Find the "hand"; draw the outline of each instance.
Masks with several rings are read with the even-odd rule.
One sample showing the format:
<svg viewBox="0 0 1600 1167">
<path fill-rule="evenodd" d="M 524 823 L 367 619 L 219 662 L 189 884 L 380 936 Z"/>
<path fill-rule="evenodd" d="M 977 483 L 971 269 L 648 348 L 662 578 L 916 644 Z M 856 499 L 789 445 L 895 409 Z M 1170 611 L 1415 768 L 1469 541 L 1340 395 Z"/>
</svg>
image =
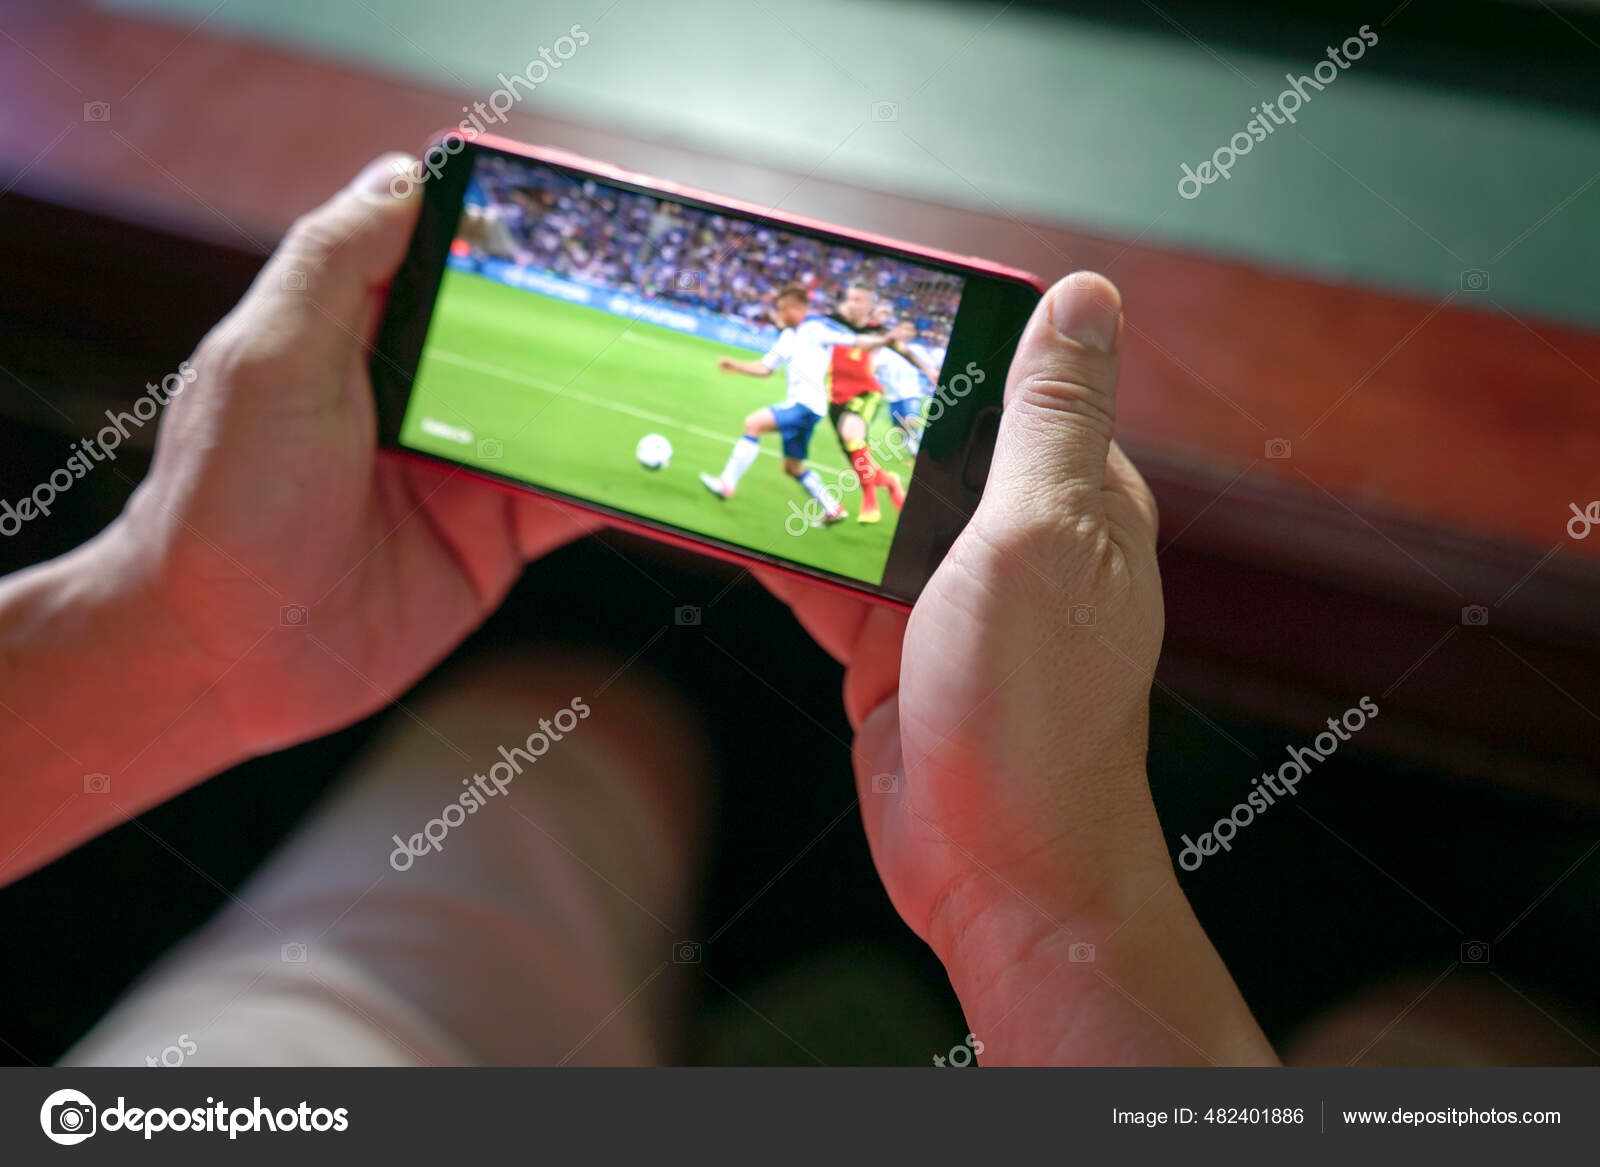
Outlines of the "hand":
<svg viewBox="0 0 1600 1167">
<path fill-rule="evenodd" d="M 1011 367 L 992 469 L 982 502 L 908 617 L 777 576 L 767 581 L 845 668 L 845 706 L 857 734 L 854 757 L 863 816 L 875 863 L 897 911 L 940 955 L 991 1061 L 1269 1061 L 1272 1055 L 1177 888 L 1145 776 L 1149 691 L 1161 641 L 1164 613 L 1155 556 L 1156 508 L 1149 489 L 1112 439 L 1121 299 L 1104 278 L 1080 272 L 1049 290 L 1026 329 Z"/>
<path fill-rule="evenodd" d="M 171 635 L 164 668 L 186 677 L 195 691 L 209 687 L 238 756 L 264 752 L 329 732 L 391 702 L 474 629 L 505 595 L 526 561 L 582 533 L 593 524 L 530 497 L 515 497 L 452 470 L 378 455 L 367 351 L 380 317 L 387 284 L 405 253 L 420 199 L 390 194 L 391 167 L 408 159 L 374 161 L 346 190 L 298 221 L 238 306 L 205 337 L 190 360 L 197 379 L 172 400 L 162 417 L 153 467 L 109 535 L 127 579 L 137 581 L 158 611 L 152 618 Z"/>
</svg>

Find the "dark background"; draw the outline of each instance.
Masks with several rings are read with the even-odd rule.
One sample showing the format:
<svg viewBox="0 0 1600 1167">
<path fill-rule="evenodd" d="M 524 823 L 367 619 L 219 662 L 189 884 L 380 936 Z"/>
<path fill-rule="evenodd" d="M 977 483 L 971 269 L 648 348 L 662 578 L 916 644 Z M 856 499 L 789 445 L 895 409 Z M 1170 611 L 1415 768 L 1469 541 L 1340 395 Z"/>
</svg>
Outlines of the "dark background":
<svg viewBox="0 0 1600 1167">
<path fill-rule="evenodd" d="M 817 955 L 854 965 L 885 994 L 913 1002 L 892 1025 L 859 986 L 826 1009 L 796 996 L 763 997 L 762 1009 L 824 1060 L 918 1064 L 965 1029 L 939 965 L 897 919 L 874 875 L 853 800 L 838 668 L 767 593 L 737 571 L 627 535 L 607 532 L 533 564 L 504 606 L 464 648 L 584 642 L 629 658 L 665 629 L 638 663 L 673 682 L 702 713 L 717 753 L 715 839 L 700 934 L 714 934 L 805 847 L 815 845 L 704 953 L 707 972 L 743 997 Z M 1275 1038 L 1347 994 L 1408 971 L 1434 977 L 1459 960 L 1463 943 L 1493 940 L 1559 880 L 1558 884 L 1492 953 L 1493 969 L 1578 1034 L 1593 1024 L 1600 862 L 1562 876 L 1594 843 L 1600 819 L 1592 803 L 1520 792 L 1365 750 L 1356 740 L 1310 775 L 1293 804 L 1282 804 L 1182 884 L 1270 1037 Z M 157 955 L 213 913 L 326 787 L 372 732 L 376 718 L 333 736 L 239 766 L 0 892 L 0 927 L 9 955 L 0 965 L 0 1056 L 18 1065 L 55 1060 Z M 119 385 L 131 401 L 150 368 L 172 368 L 188 350 L 140 351 L 150 337 L 198 335 L 242 290 L 257 260 L 12 197 L 9 243 L 59 254 L 59 305 L 40 295 L 7 303 L 7 346 L 66 386 Z M 1170 838 L 1206 829 L 1286 747 L 1310 742 L 1308 730 L 1235 717 L 1184 682 L 1158 684 L 1152 704 L 1151 781 Z M 1174 644 L 1190 643 L 1189 625 L 1245 630 L 1288 593 L 1299 608 L 1400 627 L 1419 613 L 1169 545 L 1161 554 Z M 0 544 L 0 572 L 67 551 L 111 520 L 144 469 L 137 452 L 64 493 L 57 515 Z M 68 439 L 48 428 L 14 423 L 4 434 L 0 497 L 18 497 L 61 461 Z M 716 1047 L 753 1060 L 810 1061 L 785 1041 L 712 1030 Z M 88 285 L 73 279 L 75 257 L 113 249 L 127 260 Z M 1284 653 L 1337 650 L 1314 635 L 1286 635 L 1294 614 L 1284 617 Z M 725 639 L 772 687 L 759 684 L 705 638 Z M 706 980 L 705 1015 L 721 1016 L 729 1000 Z M 675 606 L 702 606 L 700 627 L 676 626 Z M 1451 686 L 1450 674 L 1422 671 L 1406 684 Z M 1351 691 L 1325 710 L 1334 716 L 1364 695 Z M 129 319 L 126 304 L 162 304 L 142 315 Z M 1529 1025 L 1549 1025 L 1527 1004 Z"/>
<path fill-rule="evenodd" d="M 1501 994 L 1504 1010 L 1583 1060 L 1598 1060 L 1600 949 L 1600 789 L 1595 782 L 1600 660 L 1592 576 L 1563 577 L 1568 605 L 1495 614 L 1494 632 L 1561 683 L 1565 696 L 1502 655 L 1478 656 L 1468 628 L 1403 682 L 1412 710 L 1453 709 L 1455 721 L 1396 712 L 1312 774 L 1293 803 L 1279 806 L 1182 884 L 1269 1036 L 1277 1039 L 1347 995 L 1405 974 L 1475 979 Z M 506 604 L 461 652 L 489 643 L 527 649 L 577 641 L 631 656 L 665 628 L 639 662 L 679 686 L 701 712 L 717 752 L 715 842 L 702 912 L 702 935 L 713 935 L 781 871 L 783 875 L 704 952 L 707 972 L 761 1008 L 825 1060 L 920 1064 L 966 1031 L 940 967 L 899 922 L 876 880 L 853 803 L 837 668 L 767 594 L 738 572 L 614 532 L 563 550 L 532 566 Z M 1247 487 L 1216 507 L 1184 507 L 1182 476 L 1147 461 L 1163 505 L 1169 644 L 1152 702 L 1151 780 L 1169 839 L 1203 830 L 1242 796 L 1263 762 L 1311 739 L 1306 718 L 1246 717 L 1244 692 L 1274 689 L 1311 708 L 1311 725 L 1394 683 L 1456 619 L 1457 600 L 1375 587 L 1372 573 L 1312 572 L 1279 564 L 1238 537 Z M 336 777 L 373 730 L 375 720 L 230 771 L 0 892 L 0 1062 L 41 1065 L 56 1059 L 155 957 L 213 912 Z M 17 498 L 62 461 L 69 443 L 102 408 L 126 406 L 154 372 L 171 370 L 244 287 L 260 256 L 178 238 L 14 190 L 0 198 L 0 365 L 17 376 L 0 375 L 0 497 Z M 1520 5 L 1464 3 L 1431 22 L 1428 42 L 1390 42 L 1362 68 L 1450 89 L 1591 112 L 1600 107 L 1600 18 L 1564 8 L 1576 35 L 1535 34 Z M 1022 2 L 1221 45 L 1301 52 L 1307 38 L 1385 15 L 1323 0 L 1290 9 L 1197 0 L 1118 6 L 1026 0 Z M 0 542 L 0 574 L 73 548 L 113 518 L 144 468 L 134 452 L 62 495 L 55 517 Z M 763 994 L 773 979 L 828 953 L 909 1004 L 899 1018 L 844 995 L 830 1004 Z M 780 1038 L 706 1036 L 683 1056 L 809 1061 Z M 1517 579 L 1545 549 L 1450 545 L 1497 582 L 1486 600 Z M 709 1022 L 723 1017 L 731 1000 L 707 979 L 701 1006 Z M 705 638 L 725 638 L 773 687 L 760 685 Z M 679 603 L 704 605 L 700 628 L 672 623 Z M 1462 946 L 1487 941 L 1489 966 L 1461 965 Z M 1370 538 L 1351 562 L 1393 555 Z M 1558 561 L 1521 595 L 1559 575 Z M 1396 664 L 1372 663 L 1390 645 Z"/>
</svg>

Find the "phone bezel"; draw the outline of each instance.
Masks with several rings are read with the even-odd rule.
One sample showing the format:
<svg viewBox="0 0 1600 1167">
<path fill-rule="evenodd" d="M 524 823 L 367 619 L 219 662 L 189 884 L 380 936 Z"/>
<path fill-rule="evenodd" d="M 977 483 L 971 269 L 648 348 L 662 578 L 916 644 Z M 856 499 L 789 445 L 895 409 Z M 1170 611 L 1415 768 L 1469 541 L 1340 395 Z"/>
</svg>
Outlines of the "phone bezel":
<svg viewBox="0 0 1600 1167">
<path fill-rule="evenodd" d="M 391 452 L 461 470 L 515 491 L 532 493 L 605 518 L 609 523 L 731 562 L 759 565 L 899 607 L 910 607 L 975 508 L 982 488 L 968 467 L 983 464 L 989 452 L 972 447 L 980 417 L 1000 407 L 1006 374 L 1019 335 L 1043 287 L 1030 273 L 828 224 L 630 172 L 557 149 L 527 145 L 487 135 L 468 141 L 452 130 L 435 136 L 423 156 L 429 169 L 420 183 L 422 206 L 408 252 L 390 286 L 386 308 L 370 362 L 380 445 Z M 960 398 L 947 393 L 944 416 L 926 430 L 881 582 L 877 585 L 793 561 L 461 461 L 400 445 L 399 434 L 471 171 L 479 153 L 507 155 L 617 187 L 703 209 L 754 220 L 961 276 L 966 281 L 944 364 L 943 384 L 973 366 L 983 372 L 982 382 Z"/>
</svg>

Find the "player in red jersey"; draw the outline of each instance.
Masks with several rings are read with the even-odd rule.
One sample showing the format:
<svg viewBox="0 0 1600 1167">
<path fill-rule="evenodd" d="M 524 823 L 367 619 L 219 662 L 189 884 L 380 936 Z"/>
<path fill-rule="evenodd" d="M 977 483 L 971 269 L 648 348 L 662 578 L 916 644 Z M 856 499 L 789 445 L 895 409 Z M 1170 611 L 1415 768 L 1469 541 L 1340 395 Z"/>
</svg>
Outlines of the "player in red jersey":
<svg viewBox="0 0 1600 1167">
<path fill-rule="evenodd" d="M 898 475 L 879 467 L 866 441 L 870 424 L 882 401 L 882 387 L 873 370 L 876 360 L 906 358 L 921 368 L 923 364 L 903 347 L 916 334 L 908 321 L 884 331 L 867 331 L 875 328 L 876 294 L 868 285 L 857 283 L 848 288 L 832 320 L 858 334 L 854 345 L 840 344 L 833 348 L 828 377 L 829 416 L 841 446 L 861 484 L 862 498 L 856 521 L 871 524 L 882 518 L 876 491 L 886 488 L 896 512 L 904 505 L 905 491 Z"/>
</svg>

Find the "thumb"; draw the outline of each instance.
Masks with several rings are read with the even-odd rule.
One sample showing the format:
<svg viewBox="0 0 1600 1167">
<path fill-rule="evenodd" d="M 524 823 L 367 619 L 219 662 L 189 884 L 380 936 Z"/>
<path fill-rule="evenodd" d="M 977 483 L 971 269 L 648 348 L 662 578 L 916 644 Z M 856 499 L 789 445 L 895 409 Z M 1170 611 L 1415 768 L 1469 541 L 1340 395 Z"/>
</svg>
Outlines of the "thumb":
<svg viewBox="0 0 1600 1167">
<path fill-rule="evenodd" d="M 1101 275 L 1079 271 L 1060 280 L 1044 294 L 1024 331 L 1010 369 L 990 477 L 990 488 L 1005 499 L 1037 508 L 1042 501 L 1058 500 L 1071 515 L 1097 514 L 1113 430 L 1121 332 L 1121 300 L 1117 289 Z"/>
<path fill-rule="evenodd" d="M 304 357 L 334 361 L 351 358 L 365 348 L 376 319 L 376 293 L 388 283 L 404 257 L 420 206 L 419 182 L 404 178 L 415 173 L 417 164 L 410 155 L 395 153 L 382 156 L 367 165 L 354 180 L 326 203 L 297 219 L 273 256 L 258 276 L 241 307 L 255 320 L 295 337 Z"/>
</svg>

